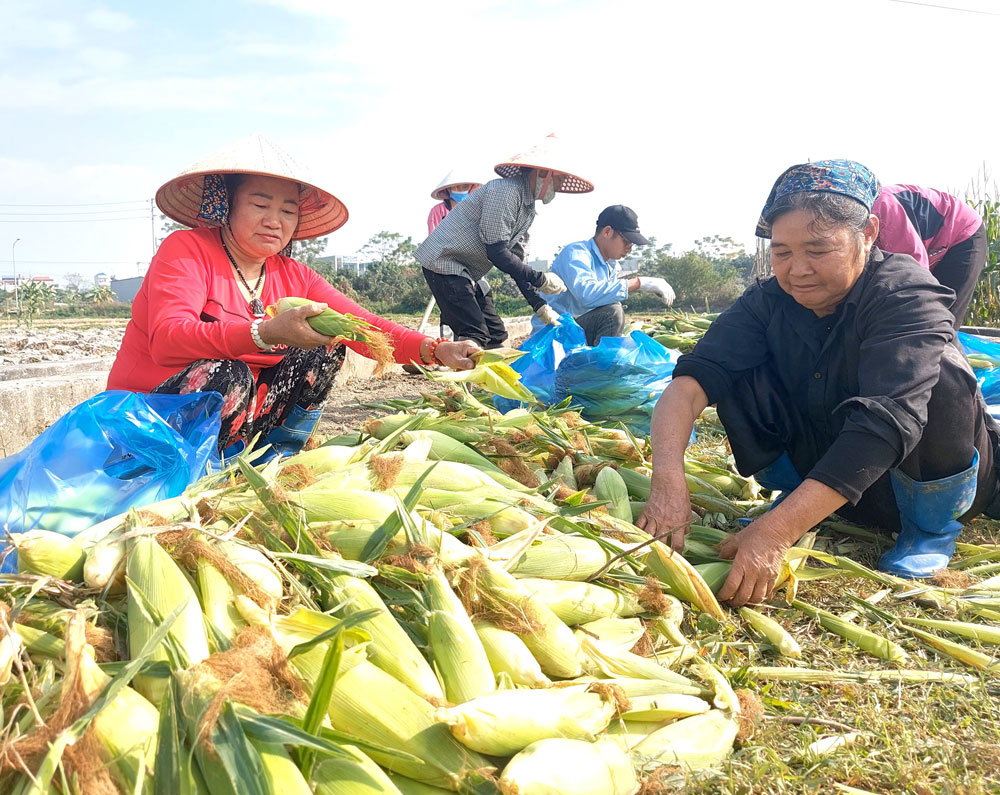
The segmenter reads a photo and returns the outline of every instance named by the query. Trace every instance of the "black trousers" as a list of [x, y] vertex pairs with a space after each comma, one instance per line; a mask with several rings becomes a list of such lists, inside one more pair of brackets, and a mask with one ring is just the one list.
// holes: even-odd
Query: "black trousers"
[[940, 283], [952, 289], [957, 294], [952, 309], [956, 330], [962, 325], [979, 279], [987, 260], [987, 239], [985, 226], [980, 226], [978, 230], [968, 239], [950, 248], [939, 262], [934, 266], [932, 273]]
[[423, 268], [422, 272], [430, 290], [440, 308], [442, 323], [451, 327], [456, 340], [472, 340], [484, 349], [500, 347], [508, 336], [506, 329], [495, 308], [491, 294], [485, 292], [480, 285], [461, 275], [440, 274]]
[[[996, 427], [988, 417], [985, 404], [963, 355], [952, 345], [945, 348], [938, 382], [932, 390], [928, 406], [927, 423], [916, 447], [897, 467], [916, 481], [932, 481], [962, 472], [970, 466], [976, 449], [979, 453], [977, 493], [972, 507], [960, 520], [967, 521], [993, 507], [1000, 487], [995, 466], [998, 439]], [[809, 420], [806, 412], [798, 410], [768, 365], [753, 370], [738, 382], [734, 391], [718, 403], [719, 416], [728, 436], [739, 471], [745, 475], [753, 474], [788, 452], [800, 476], [805, 477], [831, 444]], [[836, 512], [845, 519], [895, 532], [900, 529], [899, 514], [888, 471], [865, 491], [856, 505], [846, 504]]]
[[575, 318], [576, 323], [585, 331], [587, 345], [592, 346], [597, 345], [603, 337], [621, 337], [625, 324], [624, 308], [620, 302], [615, 303], [593, 309]]

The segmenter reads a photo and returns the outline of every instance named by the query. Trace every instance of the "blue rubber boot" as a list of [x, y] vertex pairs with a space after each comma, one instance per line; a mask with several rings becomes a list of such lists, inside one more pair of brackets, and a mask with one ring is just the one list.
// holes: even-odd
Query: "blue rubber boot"
[[927, 577], [946, 567], [955, 549], [955, 543], [963, 527], [956, 519], [970, 509], [976, 495], [979, 456], [976, 450], [971, 466], [962, 472], [939, 480], [923, 482], [915, 481], [896, 469], [890, 471], [891, 484], [899, 510], [902, 528], [897, 538], [895, 546], [881, 556], [879, 569], [901, 577], [914, 579]]
[[307, 410], [296, 404], [282, 424], [270, 431], [264, 441], [271, 446], [261, 457], [254, 460], [255, 465], [269, 461], [277, 455], [284, 457], [300, 452], [318, 424], [322, 413], [322, 408]]

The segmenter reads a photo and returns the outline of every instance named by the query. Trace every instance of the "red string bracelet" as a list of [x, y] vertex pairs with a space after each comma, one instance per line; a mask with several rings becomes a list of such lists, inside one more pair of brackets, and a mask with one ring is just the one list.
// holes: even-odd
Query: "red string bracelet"
[[436, 350], [441, 343], [449, 341], [445, 338], [439, 337], [431, 343], [428, 350], [428, 354], [430, 359], [430, 363], [436, 363], [443, 366], [447, 366], [436, 356]]

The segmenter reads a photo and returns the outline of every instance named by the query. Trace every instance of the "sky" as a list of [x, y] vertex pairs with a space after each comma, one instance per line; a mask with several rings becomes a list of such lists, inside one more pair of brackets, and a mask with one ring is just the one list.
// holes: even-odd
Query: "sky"
[[53, 275], [108, 273], [122, 279], [145, 271], [160, 233], [159, 213], [149, 203], [157, 187], [211, 152], [256, 131], [285, 149], [349, 208], [350, 221], [328, 239], [326, 254], [352, 254], [383, 229], [423, 240], [432, 189], [450, 168], [465, 167], [488, 180], [495, 165], [555, 132], [564, 144], [565, 169], [596, 184], [592, 194], [562, 195], [538, 210], [529, 257], [550, 258], [558, 246], [591, 236], [601, 208], [621, 202], [636, 210], [644, 234], [683, 252], [704, 235], [731, 236], [752, 251], [757, 215], [776, 176], [791, 164], [839, 156], [863, 161], [887, 184], [905, 182], [964, 194], [975, 179], [991, 187], [1000, 167], [1000, 106], [991, 98], [997, 89], [996, 42], [1000, 40], [1000, 3], [995, 0], [537, 0], [363, 0], [224, 0], [159, 3], [0, 0], [0, 274]]

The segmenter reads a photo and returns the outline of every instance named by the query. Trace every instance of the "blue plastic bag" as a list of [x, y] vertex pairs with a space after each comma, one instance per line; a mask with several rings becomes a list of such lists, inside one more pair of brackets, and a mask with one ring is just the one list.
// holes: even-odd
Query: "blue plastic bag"
[[[560, 317], [560, 325], [547, 325], [533, 333], [520, 347], [526, 354], [511, 364], [512, 368], [521, 375], [521, 383], [535, 395], [541, 403], [549, 405], [559, 402], [555, 397], [555, 380], [557, 368], [567, 354], [587, 347], [585, 333], [568, 313]], [[520, 402], [499, 396], [494, 398], [494, 405], [503, 413], [522, 406]]]
[[41, 434], [23, 451], [0, 461], [0, 523], [12, 534], [38, 528], [73, 535], [123, 511], [178, 495], [205, 472], [208, 461], [216, 455], [223, 397], [216, 391], [183, 395], [142, 394], [125, 391], [105, 391], [71, 409]]
[[670, 381], [679, 353], [666, 348], [641, 331], [634, 331], [629, 337], [603, 337], [597, 346], [584, 348], [567, 354], [557, 367], [555, 382], [555, 402], [570, 397], [573, 405], [581, 407], [581, 416], [592, 421], [620, 421], [634, 433], [644, 435], [649, 433], [654, 406]]
[[[973, 354], [982, 354], [995, 359], [1000, 363], [1000, 340], [959, 332], [958, 337], [966, 355]], [[1000, 403], [1000, 366], [989, 368], [973, 368], [981, 391], [988, 405]]]

